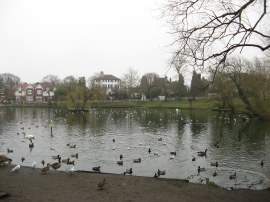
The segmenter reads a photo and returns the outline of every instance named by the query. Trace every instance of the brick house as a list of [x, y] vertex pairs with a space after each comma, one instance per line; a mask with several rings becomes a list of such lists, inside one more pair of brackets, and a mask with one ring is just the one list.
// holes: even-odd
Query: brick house
[[17, 102], [46, 102], [53, 99], [55, 88], [53, 88], [50, 84], [46, 83], [34, 83], [36, 84], [21, 83], [21, 84], [16, 85], [15, 96]]

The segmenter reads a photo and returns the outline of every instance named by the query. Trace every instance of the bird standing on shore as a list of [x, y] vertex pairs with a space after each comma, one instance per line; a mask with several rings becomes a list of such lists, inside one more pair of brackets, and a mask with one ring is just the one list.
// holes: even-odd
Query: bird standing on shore
[[98, 166], [97, 167], [93, 167], [92, 170], [96, 172], [100, 172], [100, 168], [102, 167]]
[[0, 155], [0, 163], [1, 167], [4, 163], [8, 162], [10, 164], [12, 161], [13, 160], [3, 155]]
[[19, 163], [18, 165], [14, 167], [11, 171], [13, 172], [17, 172], [20, 168], [20, 167]]
[[50, 169], [50, 165], [51, 164], [47, 163], [47, 166], [41, 169], [41, 173], [43, 174], [47, 174], [47, 173]]
[[104, 188], [106, 181], [105, 177], [104, 179], [97, 183], [97, 187], [100, 191], [101, 190]]

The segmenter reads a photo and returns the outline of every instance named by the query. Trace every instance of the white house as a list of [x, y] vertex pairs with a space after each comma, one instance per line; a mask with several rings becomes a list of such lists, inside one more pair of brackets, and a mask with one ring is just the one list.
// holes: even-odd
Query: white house
[[109, 94], [114, 92], [115, 91], [120, 89], [121, 81], [120, 79], [112, 75], [108, 74], [103, 74], [105, 75], [102, 75], [94, 79], [95, 84], [96, 84], [105, 89], [106, 90], [106, 94]]

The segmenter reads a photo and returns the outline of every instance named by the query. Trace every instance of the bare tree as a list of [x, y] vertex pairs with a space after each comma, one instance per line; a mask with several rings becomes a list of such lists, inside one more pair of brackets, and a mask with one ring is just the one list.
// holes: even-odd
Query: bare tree
[[128, 96], [130, 97], [131, 92], [135, 87], [139, 85], [139, 82], [140, 78], [138, 72], [139, 71], [137, 71], [130, 67], [130, 69], [129, 67], [126, 73], [124, 73], [122, 80], [122, 84], [127, 90]]
[[168, 3], [164, 6], [163, 13], [163, 17], [172, 25], [173, 33], [176, 39], [173, 43], [177, 48], [175, 56], [183, 55], [189, 60], [193, 62], [195, 66], [204, 68], [206, 67], [216, 71], [225, 64], [225, 62], [228, 56], [237, 50], [241, 51], [246, 47], [252, 47], [264, 51], [270, 48], [270, 44], [269, 25], [269, 5], [267, 0], [225, 0], [219, 1], [215, 0], [211, 1], [207, 0], [168, 0]]
[[50, 74], [48, 75], [46, 75], [46, 76], [42, 78], [42, 82], [44, 83], [48, 83], [49, 84], [53, 86], [51, 87], [56, 87], [60, 82], [61, 81], [58, 76]]

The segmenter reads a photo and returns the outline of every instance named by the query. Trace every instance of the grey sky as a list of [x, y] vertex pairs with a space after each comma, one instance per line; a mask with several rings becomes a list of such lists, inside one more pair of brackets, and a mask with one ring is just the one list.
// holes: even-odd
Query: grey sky
[[[52, 74], [58, 75], [62, 79], [69, 75], [89, 77], [100, 71], [120, 77], [126, 72], [129, 67], [136, 69], [140, 75], [151, 72], [156, 72], [162, 77], [168, 68], [168, 60], [170, 56], [170, 48], [166, 46], [171, 42], [171, 37], [167, 32], [164, 21], [163, 23], [155, 18], [157, 5], [156, 0], [45, 0], [0, 0], [0, 73], [12, 73], [20, 77], [22, 81], [29, 82], [36, 82], [41, 80], [45, 75]], [[173, 75], [172, 71], [168, 73]]]

